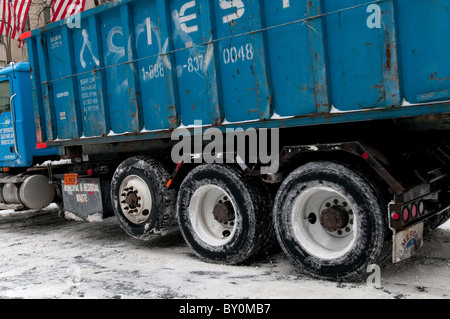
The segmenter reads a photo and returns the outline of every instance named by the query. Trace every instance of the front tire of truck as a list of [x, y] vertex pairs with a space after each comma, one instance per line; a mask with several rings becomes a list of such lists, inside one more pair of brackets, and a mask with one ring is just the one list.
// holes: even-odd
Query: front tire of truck
[[290, 259], [304, 272], [316, 278], [339, 281], [348, 281], [360, 279], [366, 274], [370, 265], [375, 264], [380, 265], [386, 260], [391, 248], [389, 233], [387, 225], [387, 207], [376, 187], [358, 171], [351, 169], [346, 166], [332, 162], [313, 162], [305, 165], [292, 172], [282, 184], [275, 198], [274, 211], [274, 220], [277, 237], [282, 248]]
[[178, 224], [185, 240], [197, 256], [206, 262], [226, 264], [240, 264], [261, 253], [268, 249], [275, 240], [275, 236], [271, 216], [272, 201], [267, 190], [234, 169], [225, 165], [209, 164], [204, 164], [193, 169], [184, 180], [179, 191], [177, 204]]
[[167, 170], [156, 160], [142, 156], [137, 156], [128, 159], [121, 163], [115, 172], [111, 182], [111, 195], [113, 210], [121, 226], [127, 234], [135, 238], [146, 240], [150, 239], [156, 235], [160, 235], [169, 230], [176, 224], [176, 195], [175, 191], [167, 189], [166, 184], [170, 176]]

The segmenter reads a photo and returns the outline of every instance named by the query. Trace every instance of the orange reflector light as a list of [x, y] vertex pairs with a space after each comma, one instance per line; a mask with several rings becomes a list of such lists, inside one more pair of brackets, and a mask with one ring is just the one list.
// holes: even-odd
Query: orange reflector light
[[20, 36], [20, 40], [23, 40], [29, 38], [31, 35], [31, 31], [27, 31], [29, 32], [22, 33]]
[[172, 179], [169, 179], [167, 183], [166, 187], [169, 188], [172, 182]]

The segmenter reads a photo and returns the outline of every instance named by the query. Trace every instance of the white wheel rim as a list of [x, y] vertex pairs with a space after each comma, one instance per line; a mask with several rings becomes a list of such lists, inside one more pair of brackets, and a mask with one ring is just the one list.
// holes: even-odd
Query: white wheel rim
[[232, 204], [233, 215], [234, 215], [236, 211], [234, 205], [231, 201], [231, 197], [220, 187], [213, 185], [206, 185], [197, 189], [192, 196], [189, 207], [189, 216], [194, 232], [202, 241], [211, 246], [222, 246], [229, 242], [234, 236], [237, 225], [237, 218], [231, 215], [228, 222], [220, 222], [216, 220], [213, 211], [217, 204], [227, 202]]
[[[291, 215], [294, 234], [300, 245], [309, 253], [317, 258], [326, 259], [335, 259], [343, 256], [351, 250], [357, 236], [357, 216], [356, 205], [340, 192], [332, 188], [319, 186], [310, 188], [301, 193], [295, 200], [292, 209]], [[331, 207], [335, 207], [347, 211], [348, 220], [342, 228], [337, 231], [332, 231], [325, 229], [320, 220], [321, 215], [326, 209]]]
[[142, 178], [136, 175], [128, 175], [122, 182], [119, 188], [119, 199], [120, 207], [125, 217], [131, 222], [135, 224], [141, 224], [145, 222], [150, 215], [152, 204], [152, 196], [147, 184]]

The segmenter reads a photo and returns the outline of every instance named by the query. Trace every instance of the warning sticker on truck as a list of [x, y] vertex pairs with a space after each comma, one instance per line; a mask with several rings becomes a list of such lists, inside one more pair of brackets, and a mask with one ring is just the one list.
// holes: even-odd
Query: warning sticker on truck
[[[82, 219], [87, 219], [91, 215], [103, 213], [102, 197], [100, 183], [100, 179], [96, 178], [78, 178], [76, 174], [66, 174], [64, 180], [62, 187], [62, 191], [64, 207], [65, 210], [70, 212]], [[66, 176], [68, 183], [66, 184]]]
[[78, 174], [76, 173], [69, 173], [64, 175], [64, 184], [67, 185], [77, 185], [78, 181]]

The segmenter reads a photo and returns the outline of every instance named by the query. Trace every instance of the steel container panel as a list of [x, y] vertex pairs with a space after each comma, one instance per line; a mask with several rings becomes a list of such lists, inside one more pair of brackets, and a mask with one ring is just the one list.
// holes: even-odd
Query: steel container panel
[[39, 140], [57, 146], [138, 140], [167, 137], [178, 127], [213, 126], [223, 129], [236, 126], [261, 128], [286, 127], [446, 114], [450, 113], [450, 31], [450, 0], [390, 0], [378, 1], [356, 0], [241, 0], [237, 1], [219, 0], [123, 0], [108, 3], [33, 31], [27, 41], [32, 72], [33, 96]]

